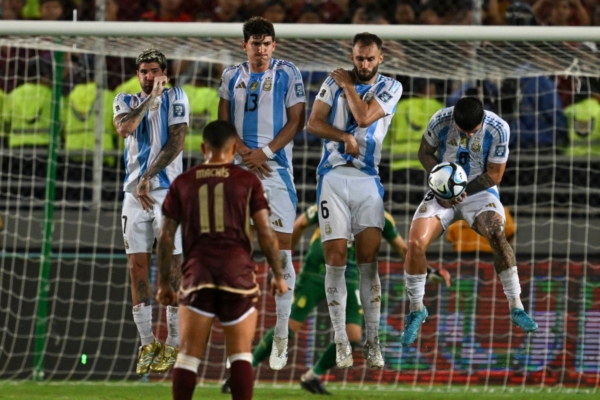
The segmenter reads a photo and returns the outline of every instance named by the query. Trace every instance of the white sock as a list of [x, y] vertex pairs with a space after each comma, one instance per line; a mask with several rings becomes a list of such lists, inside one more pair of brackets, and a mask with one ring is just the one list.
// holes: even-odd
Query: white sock
[[134, 306], [132, 311], [133, 315], [134, 322], [135, 322], [139, 332], [142, 346], [148, 345], [154, 341], [154, 337], [152, 331], [152, 307], [143, 303], [137, 304], [139, 305]]
[[347, 292], [345, 281], [345, 272], [346, 266], [340, 267], [333, 267], [326, 264], [326, 268], [325, 285], [327, 302], [334, 332], [334, 342], [347, 342], [348, 340], [346, 329], [346, 314]]
[[366, 330], [366, 340], [370, 343], [378, 343], [378, 336], [380, 324], [381, 306], [381, 285], [378, 270], [378, 262], [358, 264], [358, 268], [360, 273], [360, 282], [359, 286], [360, 298], [363, 307]]
[[167, 306], [166, 315], [167, 319], [168, 335], [167, 339], [165, 343], [170, 346], [177, 348], [179, 348], [180, 341], [178, 328], [178, 307]]
[[187, 370], [197, 374], [199, 364], [200, 364], [201, 360], [197, 358], [180, 353], [179, 353], [173, 368], [178, 368]]
[[508, 300], [510, 309], [511, 308], [525, 309], [523, 305], [520, 298], [521, 288], [519, 280], [518, 271], [516, 265], [503, 271], [499, 274], [502, 284], [504, 292]]
[[277, 295], [275, 297], [277, 320], [275, 328], [274, 336], [282, 338], [287, 338], [289, 333], [289, 329], [288, 327], [292, 304], [294, 287], [295, 286], [296, 276], [292, 261], [291, 250], [280, 250], [280, 257], [284, 279], [289, 288], [288, 292], [281, 296]]
[[427, 277], [427, 274], [418, 274], [412, 275], [405, 273], [407, 293], [410, 301], [410, 312], [418, 311], [422, 311], [424, 306], [423, 304], [423, 300], [425, 292], [425, 285]]

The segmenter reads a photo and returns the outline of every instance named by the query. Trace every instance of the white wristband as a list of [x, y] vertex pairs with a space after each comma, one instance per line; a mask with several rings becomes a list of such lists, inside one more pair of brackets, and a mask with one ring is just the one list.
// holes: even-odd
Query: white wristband
[[263, 153], [266, 155], [266, 156], [268, 160], [271, 160], [273, 158], [274, 154], [273, 152], [268, 145], [267, 145], [262, 148]]

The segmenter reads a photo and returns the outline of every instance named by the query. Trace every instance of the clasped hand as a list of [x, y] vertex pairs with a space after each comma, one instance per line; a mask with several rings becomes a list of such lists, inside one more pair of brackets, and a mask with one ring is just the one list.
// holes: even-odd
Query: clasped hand
[[260, 149], [248, 149], [242, 153], [240, 153], [242, 160], [244, 164], [248, 169], [256, 174], [260, 179], [264, 179], [270, 176], [272, 171], [271, 167], [267, 163], [267, 158], [264, 152]]

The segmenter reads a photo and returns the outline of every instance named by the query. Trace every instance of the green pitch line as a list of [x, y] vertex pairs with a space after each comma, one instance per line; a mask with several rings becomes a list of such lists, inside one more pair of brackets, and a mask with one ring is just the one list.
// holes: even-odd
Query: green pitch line
[[[577, 394], [577, 398], [586, 399], [598, 398], [600, 391], [564, 389], [558, 390], [526, 388], [524, 393], [520, 388], [509, 388], [503, 391], [502, 387], [472, 387], [467, 390], [456, 387], [449, 389], [442, 387], [434, 387], [432, 391], [425, 390], [421, 391], [401, 388], [393, 391], [383, 387], [379, 390], [373, 385], [364, 385], [360, 390], [357, 385], [355, 390], [341, 389], [339, 385], [332, 384], [327, 386], [336, 399], [357, 400], [399, 399], [404, 400], [478, 400], [573, 400], [573, 395]], [[169, 383], [110, 383], [70, 382], [64, 383], [21, 381], [0, 381], [1, 399], [12, 400], [22, 399], [33, 400], [107, 400], [171, 399], [171, 389]], [[315, 395], [301, 390], [298, 386], [275, 388], [268, 384], [259, 384], [254, 393], [254, 400], [291, 399], [316, 399]], [[226, 400], [231, 399], [230, 395], [221, 394], [219, 386], [215, 384], [196, 387], [194, 399]]]

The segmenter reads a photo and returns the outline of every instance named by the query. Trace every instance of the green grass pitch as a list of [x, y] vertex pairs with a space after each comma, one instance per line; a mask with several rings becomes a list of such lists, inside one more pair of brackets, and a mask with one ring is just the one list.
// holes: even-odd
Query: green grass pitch
[[[509, 388], [505, 389], [490, 387], [453, 388], [435, 387], [430, 391], [422, 391], [406, 389], [392, 391], [385, 388], [379, 390], [374, 386], [365, 386], [349, 390], [331, 383], [328, 387], [335, 399], [354, 400], [372, 400], [387, 399], [410, 400], [498, 400], [502, 399], [511, 400], [573, 400], [575, 394], [576, 399], [596, 398], [600, 397], [599, 391], [564, 389], [560, 390], [540, 389], [528, 387], [523, 390], [519, 388]], [[122, 400], [163, 399], [167, 400], [171, 398], [170, 385], [166, 383], [112, 383], [108, 382], [98, 383], [82, 382], [52, 383], [38, 383], [30, 381], [15, 382], [11, 381], [0, 381], [0, 398], [7, 400]], [[268, 384], [259, 384], [254, 393], [254, 400], [293, 399], [308, 399], [331, 398], [312, 395], [302, 390], [297, 386], [274, 387]], [[220, 388], [216, 383], [196, 387], [194, 399], [227, 400], [232, 397], [220, 393]]]

